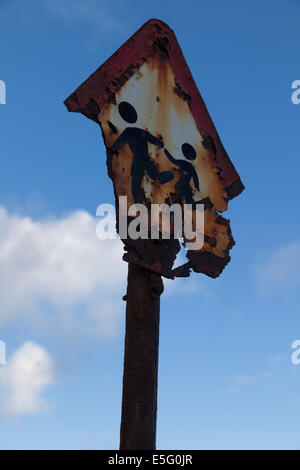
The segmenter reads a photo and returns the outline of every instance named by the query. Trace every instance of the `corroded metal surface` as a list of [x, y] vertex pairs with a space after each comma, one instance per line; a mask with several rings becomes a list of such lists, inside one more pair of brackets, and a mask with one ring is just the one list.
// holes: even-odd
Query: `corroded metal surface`
[[128, 278], [126, 320], [125, 350], [123, 383], [122, 414], [120, 437], [120, 450], [154, 450], [156, 438], [157, 398], [158, 364], [159, 334], [160, 302], [160, 296], [163, 291], [163, 285], [161, 277], [130, 263], [128, 270]]
[[188, 276], [190, 269], [214, 277], [220, 274], [230, 259], [229, 252], [234, 243], [231, 233], [229, 222], [219, 214], [228, 208], [228, 201], [245, 189], [222, 144], [186, 63], [173, 31], [161, 21], [153, 19], [148, 22], [133, 36], [64, 102], [70, 111], [80, 112], [100, 124], [107, 151], [108, 172], [113, 181], [116, 198], [126, 195], [128, 199], [128, 207], [139, 201], [148, 206], [154, 203], [205, 203], [205, 233], [203, 249], [196, 251], [188, 251], [186, 264], [173, 271], [173, 264], [180, 247], [178, 240], [123, 240], [126, 251], [124, 259], [167, 277]]

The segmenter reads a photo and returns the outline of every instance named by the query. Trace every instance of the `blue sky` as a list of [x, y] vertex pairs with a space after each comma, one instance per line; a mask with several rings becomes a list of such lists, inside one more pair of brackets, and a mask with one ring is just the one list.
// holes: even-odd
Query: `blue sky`
[[201, 275], [167, 284], [161, 307], [158, 433], [158, 449], [300, 449], [300, 367], [291, 363], [291, 342], [300, 338], [299, 303], [300, 271], [300, 226], [298, 213], [300, 105], [291, 104], [292, 82], [300, 78], [300, 4], [298, 0], [288, 0], [187, 2], [171, 1], [160, 2], [71, 0], [1, 0], [0, 5], [0, 79], [6, 82], [8, 103], [0, 106], [1, 169], [0, 176], [0, 337], [7, 345], [7, 366], [0, 368], [0, 449], [109, 449], [118, 447], [120, 414], [125, 304], [120, 299], [125, 292], [126, 264], [120, 261], [121, 250], [117, 242], [97, 240], [95, 236], [95, 214], [98, 204], [113, 202], [112, 185], [106, 173], [104, 145], [98, 127], [82, 116], [69, 114], [61, 102], [149, 18], [156, 17], [168, 23], [174, 30], [202, 95], [224, 144], [246, 187], [246, 191], [232, 202], [225, 216], [230, 218], [236, 245], [232, 251], [232, 260], [220, 278], [213, 280]]

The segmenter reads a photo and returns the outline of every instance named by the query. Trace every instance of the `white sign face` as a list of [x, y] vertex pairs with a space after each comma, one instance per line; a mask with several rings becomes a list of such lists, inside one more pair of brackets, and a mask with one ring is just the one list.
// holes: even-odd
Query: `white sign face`
[[104, 105], [98, 117], [107, 148], [112, 149], [111, 166], [116, 196], [127, 196], [128, 208], [133, 204], [147, 201], [153, 204], [190, 204], [195, 208], [205, 200], [209, 200], [210, 204], [205, 211], [205, 249], [219, 256], [223, 256], [229, 241], [227, 226], [216, 224], [217, 211], [221, 212], [227, 209], [227, 204], [224, 198], [225, 194], [218, 176], [212, 165], [208, 151], [204, 146], [202, 138], [197, 128], [188, 104], [178, 93], [174, 92], [176, 82], [174, 74], [168, 62], [160, 62], [158, 58], [153, 58], [142, 66], [115, 95], [116, 103]]
[[[171, 200], [177, 191], [176, 186], [182, 186], [177, 199], [184, 200], [188, 203], [196, 202], [208, 197], [217, 210], [222, 212], [227, 209], [227, 204], [224, 198], [225, 194], [217, 174], [212, 167], [208, 152], [202, 143], [202, 138], [197, 128], [187, 102], [174, 91], [175, 83], [175, 76], [168, 62], [159, 62], [159, 58], [153, 58], [145, 63], [127, 82], [115, 95], [117, 103], [104, 105], [98, 117], [104, 134], [106, 146], [118, 152], [112, 159], [112, 169], [114, 173], [114, 182], [119, 195], [127, 195], [129, 203], [138, 202], [133, 196], [132, 185], [132, 167], [136, 166], [144, 174], [140, 184], [146, 197], [153, 203], [163, 203]], [[140, 140], [146, 155], [136, 154], [133, 149], [139, 144], [129, 145], [133, 139]], [[172, 172], [169, 176], [165, 172]], [[143, 135], [142, 131], [149, 133]]]

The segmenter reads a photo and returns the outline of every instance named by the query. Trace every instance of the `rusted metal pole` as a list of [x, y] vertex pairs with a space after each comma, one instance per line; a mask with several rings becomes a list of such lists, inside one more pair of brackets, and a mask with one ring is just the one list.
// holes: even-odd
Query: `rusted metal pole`
[[129, 264], [128, 273], [128, 283], [127, 292], [125, 348], [123, 383], [122, 414], [120, 436], [120, 450], [155, 450], [156, 446], [157, 393], [158, 369], [159, 329], [160, 307], [160, 296], [163, 291], [163, 283], [161, 277], [133, 264]]

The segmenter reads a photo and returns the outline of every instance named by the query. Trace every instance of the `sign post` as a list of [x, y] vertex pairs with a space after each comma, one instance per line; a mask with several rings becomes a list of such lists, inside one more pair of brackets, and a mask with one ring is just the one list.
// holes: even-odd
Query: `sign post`
[[[116, 203], [117, 229], [125, 249], [124, 260], [129, 263], [127, 295], [125, 349], [120, 450], [155, 449], [157, 405], [157, 388], [160, 296], [163, 291], [162, 276], [170, 279], [189, 276], [191, 271], [217, 278], [230, 260], [230, 251], [234, 244], [229, 221], [220, 214], [228, 208], [229, 201], [241, 193], [244, 187], [220, 139], [187, 65], [174, 33], [164, 22], [152, 18], [144, 25], [77, 89], [64, 101], [69, 111], [82, 113], [100, 126], [106, 149], [108, 174], [113, 182]], [[186, 249], [186, 262], [174, 269], [174, 261], [181, 248], [180, 238]]]
[[128, 271], [128, 284], [127, 293], [125, 350], [124, 365], [122, 411], [120, 442], [120, 450], [155, 450], [156, 440], [157, 398], [158, 363], [159, 335], [160, 299], [163, 289], [162, 279], [159, 275], [151, 273], [143, 268], [130, 263]]

